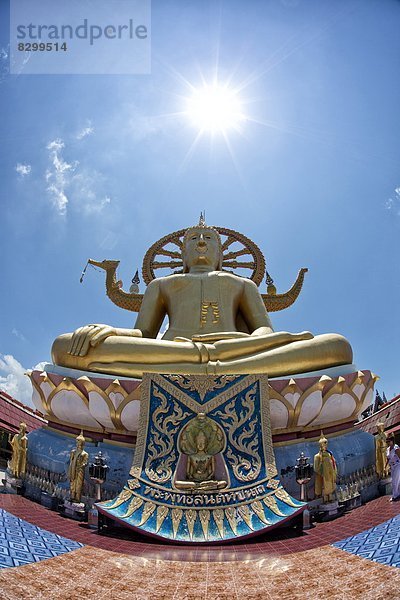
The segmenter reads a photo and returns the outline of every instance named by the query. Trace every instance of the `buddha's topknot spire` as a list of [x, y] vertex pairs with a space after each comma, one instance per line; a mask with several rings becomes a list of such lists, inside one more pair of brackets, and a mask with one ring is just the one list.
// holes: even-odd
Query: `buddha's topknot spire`
[[83, 434], [83, 430], [82, 429], [80, 433], [76, 438], [77, 443], [79, 441], [85, 443], [85, 438]]
[[206, 227], [205, 214], [205, 210], [203, 214], [203, 212], [200, 213], [199, 223], [198, 226], [201, 227]]

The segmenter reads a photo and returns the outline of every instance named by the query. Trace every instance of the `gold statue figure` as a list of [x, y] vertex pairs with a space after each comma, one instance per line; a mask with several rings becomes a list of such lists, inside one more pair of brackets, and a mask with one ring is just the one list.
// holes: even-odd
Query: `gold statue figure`
[[[264, 303], [256, 284], [249, 279], [221, 270], [223, 255], [220, 236], [217, 230], [208, 226], [201, 220], [199, 225], [186, 230], [182, 245], [183, 272], [151, 280], [144, 295], [134, 329], [124, 329], [98, 324], [88, 325], [58, 337], [53, 344], [52, 355], [54, 363], [61, 366], [94, 372], [139, 377], [145, 372], [185, 374], [238, 374], [267, 373], [272, 377], [306, 372], [352, 363], [352, 349], [345, 337], [335, 334], [313, 336], [310, 332], [294, 333], [274, 332]], [[165, 316], [168, 316], [169, 326], [162, 339], [156, 339]]]
[[378, 476], [382, 479], [388, 476], [387, 451], [387, 438], [386, 434], [384, 430], [385, 426], [381, 421], [377, 425], [377, 429], [378, 433], [375, 437], [376, 465], [376, 472]]
[[27, 454], [28, 442], [28, 438], [26, 434], [26, 430], [27, 426], [24, 422], [21, 422], [19, 428], [19, 433], [15, 434], [12, 439], [10, 443], [12, 448], [12, 456], [10, 464], [10, 468], [12, 475], [18, 478], [22, 477], [25, 473], [26, 469]]
[[88, 463], [89, 455], [84, 449], [85, 439], [82, 431], [81, 434], [76, 437], [76, 448], [72, 449], [70, 455], [70, 461], [68, 471], [68, 478], [70, 482], [70, 498], [71, 502], [79, 503], [81, 499], [83, 485], [85, 473], [85, 469]]
[[221, 452], [225, 445], [224, 435], [218, 424], [213, 421], [203, 413], [199, 413], [196, 417], [189, 422], [183, 429], [178, 442], [179, 451], [186, 456], [186, 480], [175, 480], [174, 484], [176, 488], [190, 490], [208, 490], [221, 489], [227, 486], [227, 480], [216, 480], [216, 461], [215, 456]]
[[337, 473], [337, 469], [336, 462], [331, 452], [327, 449], [328, 441], [321, 431], [321, 436], [319, 443], [320, 448], [318, 453], [314, 457], [315, 485], [315, 495], [323, 497], [323, 502], [335, 501], [335, 496]]

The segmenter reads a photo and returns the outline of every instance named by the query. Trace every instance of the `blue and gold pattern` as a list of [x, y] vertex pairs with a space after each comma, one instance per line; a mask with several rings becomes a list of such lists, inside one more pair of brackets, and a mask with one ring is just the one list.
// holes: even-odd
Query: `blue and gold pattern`
[[400, 567], [400, 517], [399, 515], [391, 519], [372, 528], [340, 541], [331, 545], [345, 551], [370, 560], [393, 567]]
[[0, 508], [0, 568], [16, 567], [37, 562], [63, 554], [67, 553], [82, 547], [81, 543], [74, 541], [44, 530], [13, 515]]
[[[143, 380], [143, 392], [136, 450], [131, 471], [131, 478], [118, 496], [113, 500], [97, 504], [101, 512], [143, 532], [178, 541], [207, 542], [235, 539], [262, 531], [278, 524], [304, 509], [304, 504], [292, 498], [283, 488], [278, 480], [272, 444], [269, 410], [267, 377], [263, 375], [219, 376], [194, 376], [146, 374]], [[215, 479], [218, 479], [218, 467], [224, 474], [224, 489], [208, 489], [200, 484], [193, 489], [179, 489], [177, 480], [182, 478], [182, 463], [185, 459], [179, 451], [179, 436], [198, 415], [204, 415], [208, 422], [214, 422], [225, 438], [224, 447], [216, 461]]]

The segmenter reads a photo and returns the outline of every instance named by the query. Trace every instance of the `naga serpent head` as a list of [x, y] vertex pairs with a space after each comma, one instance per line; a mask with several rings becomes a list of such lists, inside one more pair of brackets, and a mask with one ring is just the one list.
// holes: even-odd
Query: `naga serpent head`
[[106, 271], [115, 271], [120, 263], [120, 261], [116, 260], [110, 260], [96, 261], [92, 259], [88, 259], [88, 263], [96, 267], [98, 267]]

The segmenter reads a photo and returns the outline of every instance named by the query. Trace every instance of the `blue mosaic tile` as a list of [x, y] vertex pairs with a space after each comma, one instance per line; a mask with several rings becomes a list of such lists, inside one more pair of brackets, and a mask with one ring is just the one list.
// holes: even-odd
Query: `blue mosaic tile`
[[[368, 552], [378, 550], [380, 546], [378, 542], [374, 543], [368, 543], [368, 542], [362, 545], [362, 551], [366, 551]], [[346, 546], [346, 549], [348, 549], [348, 546]]]
[[380, 546], [381, 548], [385, 547], [389, 547], [394, 550], [393, 551], [393, 552], [397, 552], [398, 548], [398, 539], [388, 539], [388, 537], [389, 536], [385, 535], [385, 539], [381, 542]]
[[382, 524], [333, 544], [333, 546], [345, 551], [370, 560], [394, 567], [400, 567], [400, 515], [399, 515]]
[[46, 547], [45, 543], [39, 540], [34, 539], [28, 539], [27, 542], [28, 545], [31, 546], [35, 547], [36, 549], [41, 548], [46, 548]]
[[0, 508], [0, 568], [16, 567], [40, 561], [60, 555], [77, 549], [83, 546], [82, 544], [58, 535], [49, 532], [14, 516]]
[[359, 556], [363, 558], [372, 559], [374, 552], [372, 551], [368, 552], [364, 551], [359, 551], [357, 554], [357, 556]]
[[29, 561], [18, 559], [19, 558], [15, 558], [13, 559], [14, 565], [11, 565], [16, 567], [19, 566], [24, 566], [31, 563], [33, 561]]
[[0, 568], [6, 568], [15, 566], [14, 561], [10, 556], [4, 556], [0, 554]]

